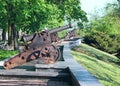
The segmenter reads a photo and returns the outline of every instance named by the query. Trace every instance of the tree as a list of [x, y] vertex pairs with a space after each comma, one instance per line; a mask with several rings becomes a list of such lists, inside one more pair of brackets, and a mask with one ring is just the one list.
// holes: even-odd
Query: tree
[[[69, 21], [73, 20], [71, 19], [81, 22], [82, 20], [82, 22], [87, 20], [86, 15], [86, 14], [82, 9], [81, 11], [80, 5], [80, 1], [78, 0], [64, 0], [66, 1], [60, 0], [0, 0], [0, 19], [3, 21], [0, 21], [0, 27], [5, 29], [2, 30], [6, 30], [4, 32], [8, 31], [8, 42], [9, 46], [14, 46], [14, 49], [18, 49], [18, 31], [20, 30], [24, 31], [28, 33], [33, 33], [38, 31], [44, 28], [44, 27], [53, 28], [57, 26], [63, 25], [65, 18]], [[5, 36], [5, 33], [4, 34]]]
[[1, 7], [0, 14], [0, 27], [3, 31], [2, 34], [2, 40], [5, 41], [6, 39], [6, 35], [7, 25], [6, 21], [7, 23], [7, 16], [5, 8], [5, 1], [0, 1], [0, 9]]
[[[42, 28], [46, 25], [49, 23], [47, 22], [52, 23], [49, 21], [53, 19], [52, 17], [54, 16], [54, 20], [56, 19], [57, 21], [57, 16], [58, 14], [53, 13], [56, 11], [57, 13], [57, 8], [55, 6], [48, 4], [45, 3], [45, 2], [38, 0], [19, 0], [21, 1], [15, 0], [10, 0], [12, 1], [5, 0], [7, 1], [1, 0], [1, 6], [2, 10], [0, 12], [1, 13], [0, 17], [2, 21], [0, 22], [1, 26], [1, 28], [6, 28], [2, 30], [4, 31], [2, 32], [7, 32], [3, 30], [7, 30], [6, 29], [8, 25], [8, 42], [9, 46], [14, 46], [14, 49], [18, 49], [18, 42], [17, 44], [18, 40], [17, 41], [18, 37], [18, 34], [17, 34], [20, 29], [23, 31], [29, 32], [33, 32], [37, 31]], [[56, 22], [51, 22], [53, 23], [57, 22], [55, 21]], [[5, 35], [5, 34], [6, 33], [2, 34]], [[51, 13], [48, 13], [49, 12]]]
[[[90, 21], [89, 26], [90, 26], [89, 28], [91, 29], [91, 33], [90, 34], [85, 36], [84, 39], [85, 39], [84, 41], [89, 44], [97, 48], [107, 52], [110, 53], [114, 54], [118, 53], [119, 56], [120, 45], [119, 47], [120, 37], [120, 5], [115, 3], [111, 3], [113, 4], [107, 4], [106, 8], [105, 9], [105, 13], [104, 13], [105, 15], [101, 17], [96, 17], [96, 15], [93, 19], [93, 20]], [[120, 0], [118, 0], [119, 2], [120, 4]]]
[[81, 6], [80, 1], [81, 0], [45, 0], [48, 2], [54, 4], [56, 4], [60, 10], [60, 14], [59, 18], [67, 20], [69, 22], [72, 20], [74, 20], [74, 22], [77, 22], [78, 26], [81, 25], [82, 25], [82, 23], [87, 21], [87, 17], [86, 16], [87, 14], [82, 10], [80, 4]]

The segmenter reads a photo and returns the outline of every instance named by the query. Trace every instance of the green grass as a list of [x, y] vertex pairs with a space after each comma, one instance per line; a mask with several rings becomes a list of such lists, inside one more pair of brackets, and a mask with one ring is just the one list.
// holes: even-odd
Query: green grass
[[74, 58], [81, 64], [91, 73], [105, 86], [120, 86], [120, 60], [116, 57], [101, 51], [87, 45], [83, 44], [81, 44], [77, 49], [76, 48], [74, 52], [73, 49], [71, 52]]
[[0, 60], [3, 60], [12, 56], [18, 53], [18, 51], [14, 51], [6, 50], [0, 50]]

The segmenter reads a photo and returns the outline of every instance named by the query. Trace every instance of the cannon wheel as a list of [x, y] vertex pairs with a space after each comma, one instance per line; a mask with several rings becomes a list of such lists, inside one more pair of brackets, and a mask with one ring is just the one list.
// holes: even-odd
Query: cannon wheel
[[51, 45], [47, 45], [43, 47], [40, 52], [40, 59], [43, 63], [50, 64], [55, 63], [58, 59], [59, 61], [60, 56], [61, 56], [59, 48], [55, 47], [57, 46]]

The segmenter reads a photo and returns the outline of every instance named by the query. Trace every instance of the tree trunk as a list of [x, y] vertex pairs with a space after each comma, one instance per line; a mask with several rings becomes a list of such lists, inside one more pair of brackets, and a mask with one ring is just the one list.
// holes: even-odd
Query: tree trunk
[[12, 4], [7, 2], [7, 9], [8, 23], [8, 45], [9, 45], [11, 49], [18, 50], [18, 36], [15, 24], [16, 20], [15, 22], [16, 18], [16, 14], [14, 9], [15, 7], [14, 8], [15, 4]]
[[8, 27], [8, 41], [9, 49], [12, 50], [14, 49], [14, 45], [13, 36], [13, 29], [12, 31], [13, 28], [12, 24], [9, 24]]
[[12, 40], [12, 34], [11, 21], [11, 14], [12, 8], [9, 2], [10, 1], [6, 1], [7, 5], [6, 9], [7, 11], [8, 23], [8, 45], [11, 46], [13, 45]]
[[12, 37], [13, 33], [12, 35], [12, 29], [11, 24], [8, 24], [8, 44], [9, 46], [13, 46], [13, 41], [12, 43], [13, 35]]
[[18, 33], [16, 29], [16, 25], [14, 24], [12, 24], [12, 26], [13, 30], [12, 28], [13, 33], [13, 37], [14, 45], [14, 50], [18, 50], [19, 49], [18, 42]]
[[3, 28], [2, 35], [2, 41], [6, 41], [6, 28]]
[[8, 45], [9, 45], [11, 49], [18, 50], [19, 49], [18, 42], [18, 35], [15, 24], [13, 23], [10, 25], [8, 31], [9, 29], [8, 36]]

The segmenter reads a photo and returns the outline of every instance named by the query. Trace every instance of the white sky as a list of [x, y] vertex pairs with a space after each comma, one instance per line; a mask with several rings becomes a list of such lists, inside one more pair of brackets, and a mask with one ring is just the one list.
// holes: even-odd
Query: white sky
[[105, 5], [108, 3], [111, 3], [115, 1], [118, 1], [116, 0], [80, 0], [81, 4], [82, 11], [83, 9], [88, 15], [92, 13], [92, 14], [96, 11], [94, 10], [98, 10], [102, 11], [102, 8], [106, 6]]

